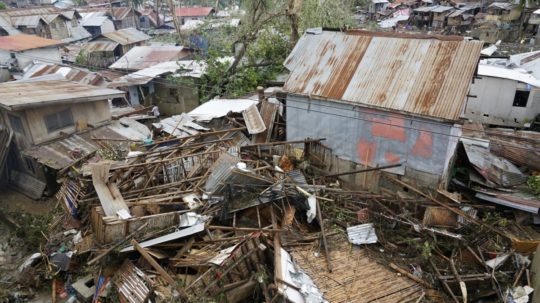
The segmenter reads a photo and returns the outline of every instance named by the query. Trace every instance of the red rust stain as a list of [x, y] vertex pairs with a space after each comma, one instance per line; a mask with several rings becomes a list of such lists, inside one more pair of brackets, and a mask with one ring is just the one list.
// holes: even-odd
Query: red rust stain
[[[339, 100], [341, 99], [351, 80], [357, 71], [357, 68], [361, 61], [371, 41], [371, 37], [355, 37], [355, 42], [351, 49], [345, 51], [343, 57], [338, 58], [334, 56], [329, 61], [329, 67], [333, 72], [322, 91], [321, 95], [335, 100]], [[334, 44], [332, 50], [334, 50], [336, 46]]]
[[420, 133], [412, 149], [412, 153], [413, 155], [425, 158], [431, 158], [433, 154], [433, 138], [431, 133], [426, 131], [420, 131]]
[[376, 155], [377, 149], [377, 144], [376, 142], [372, 142], [362, 139], [360, 139], [357, 145], [357, 149], [359, 161], [361, 164], [369, 166], [371, 165], [375, 155]]
[[372, 132], [371, 132], [374, 137], [381, 137], [393, 140], [404, 142], [406, 141], [406, 135], [404, 126], [405, 122], [403, 118], [395, 117], [390, 117], [386, 118], [374, 118], [370, 120], [373, 121]]
[[385, 152], [384, 157], [386, 163], [389, 164], [395, 164], [400, 162], [400, 157], [397, 155], [393, 153], [389, 152]]

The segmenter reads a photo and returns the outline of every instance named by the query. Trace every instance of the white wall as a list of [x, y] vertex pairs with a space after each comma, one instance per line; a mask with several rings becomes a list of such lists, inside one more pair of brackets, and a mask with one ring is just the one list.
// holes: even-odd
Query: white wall
[[481, 79], [475, 79], [471, 86], [469, 95], [477, 97], [468, 97], [464, 117], [473, 121], [489, 124], [517, 127], [522, 126], [526, 123], [532, 121], [536, 115], [540, 113], [540, 88], [531, 87], [530, 95], [526, 107], [517, 107], [513, 106], [515, 95], [517, 88], [526, 89], [526, 84], [512, 80], [492, 77], [482, 76]]

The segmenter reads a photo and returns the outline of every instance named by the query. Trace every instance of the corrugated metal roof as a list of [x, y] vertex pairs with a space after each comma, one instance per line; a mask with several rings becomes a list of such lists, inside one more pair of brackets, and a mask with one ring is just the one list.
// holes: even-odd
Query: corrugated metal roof
[[34, 15], [32, 16], [27, 16], [13, 17], [11, 18], [12, 22], [12, 25], [16, 27], [23, 26], [30, 28], [35, 28], [39, 26], [40, 22], [43, 22], [44, 24], [48, 24], [47, 20], [38, 15]]
[[115, 20], [122, 20], [127, 17], [132, 10], [132, 8], [128, 7], [113, 7], [112, 9], [112, 13]]
[[11, 51], [21, 51], [60, 45], [64, 42], [56, 40], [44, 38], [37, 36], [32, 35], [20, 34], [21, 35], [5, 36], [0, 36], [0, 49]]
[[174, 73], [179, 70], [183, 70], [183, 72], [179, 72], [177, 76], [199, 77], [203, 74], [206, 67], [204, 63], [193, 60], [189, 60], [185, 61], [169, 61], [160, 63], [155, 65], [135, 72], [115, 79], [108, 87], [119, 87], [145, 84], [157, 77], [162, 75]]
[[65, 79], [84, 84], [103, 87], [107, 85], [107, 81], [97, 73], [92, 72], [65, 66], [61, 66], [53, 64], [36, 63], [31, 66], [27, 69], [23, 75], [22, 80], [40, 77], [45, 75], [58, 74], [62, 75]]
[[119, 43], [111, 41], [92, 41], [85, 44], [84, 50], [89, 53], [96, 52], [111, 52], [115, 50], [115, 49], [119, 44]]
[[66, 80], [56, 80], [54, 81], [36, 81], [32, 82], [18, 81], [6, 82], [0, 84], [0, 107], [10, 110], [16, 110], [69, 102], [72, 103], [93, 101], [119, 97], [123, 97], [125, 93], [118, 90], [97, 87], [73, 82]]
[[151, 37], [145, 34], [145, 33], [134, 28], [126, 28], [119, 30], [115, 31], [101, 34], [105, 37], [118, 43], [122, 45], [126, 45], [140, 42], [149, 40]]
[[66, 38], [61, 40], [67, 43], [69, 43], [89, 38], [92, 36], [84, 27], [80, 26], [76, 27], [72, 27], [71, 30], [71, 37]]
[[19, 30], [12, 26], [11, 22], [9, 18], [10, 17], [5, 17], [1, 15], [0, 16], [0, 28], [7, 32], [8, 35], [17, 35], [22, 33]]
[[347, 233], [349, 241], [350, 242], [357, 245], [364, 244], [370, 244], [377, 243], [378, 239], [376, 234], [375, 229], [372, 223], [363, 224], [349, 227], [347, 227]]
[[183, 46], [137, 46], [129, 50], [126, 54], [109, 67], [115, 69], [139, 70], [150, 67], [162, 62], [180, 60], [191, 55], [191, 51], [186, 50]]
[[209, 121], [215, 118], [219, 118], [227, 115], [229, 112], [240, 113], [242, 112], [251, 106], [259, 102], [247, 99], [214, 99], [206, 102], [194, 109], [190, 112], [188, 114], [196, 120], [199, 121]]
[[497, 8], [505, 10], [510, 10], [514, 8], [515, 6], [514, 4], [505, 2], [494, 2], [487, 7], [489, 8]]
[[249, 134], [258, 134], [263, 132], [266, 130], [266, 126], [256, 106], [252, 105], [246, 109], [242, 114]]
[[101, 26], [108, 20], [111, 22], [107, 17], [98, 13], [87, 13], [89, 14], [85, 14], [83, 18], [82, 17], [81, 25], [84, 26]]
[[523, 72], [519, 70], [507, 68], [500, 66], [491, 65], [485, 64], [479, 64], [478, 69], [478, 74], [482, 76], [486, 76], [513, 80], [525, 83], [532, 85], [536, 87], [540, 87], [540, 81], [530, 74]]
[[348, 32], [324, 32], [319, 35], [305, 34], [299, 41], [283, 65], [291, 72], [283, 90], [291, 93], [332, 100], [348, 102], [413, 114], [457, 121], [462, 110], [472, 77], [476, 68], [483, 42], [476, 41], [464, 41], [462, 37], [417, 35], [355, 31]]
[[214, 10], [212, 7], [183, 7], [181, 8], [176, 8], [176, 16], [179, 17], [190, 17], [207, 16], [211, 14]]

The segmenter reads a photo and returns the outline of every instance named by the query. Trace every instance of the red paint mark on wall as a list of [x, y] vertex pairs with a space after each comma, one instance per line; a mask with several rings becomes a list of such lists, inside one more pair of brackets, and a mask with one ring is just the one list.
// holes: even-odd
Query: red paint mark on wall
[[420, 131], [420, 133], [413, 147], [412, 148], [412, 153], [413, 155], [425, 158], [431, 158], [433, 154], [433, 139], [432, 134], [426, 131]]
[[357, 145], [357, 149], [359, 161], [361, 164], [369, 166], [371, 165], [373, 160], [376, 155], [377, 150], [377, 146], [376, 142], [372, 142], [362, 139], [360, 139]]
[[397, 155], [393, 153], [389, 152], [385, 152], [384, 157], [386, 165], [387, 164], [395, 164], [400, 162], [400, 156]]
[[398, 117], [391, 117], [387, 118], [374, 118], [370, 120], [373, 122], [372, 129], [372, 135], [376, 137], [381, 137], [393, 140], [404, 142], [406, 141], [406, 135], [404, 126], [405, 124], [405, 119]]

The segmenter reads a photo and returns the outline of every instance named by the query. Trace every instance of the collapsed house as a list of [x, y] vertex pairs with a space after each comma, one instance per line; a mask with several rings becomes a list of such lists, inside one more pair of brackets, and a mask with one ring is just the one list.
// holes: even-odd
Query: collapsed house
[[113, 69], [133, 72], [141, 70], [145, 68], [149, 68], [159, 63], [165, 62], [185, 60], [192, 60], [193, 50], [182, 46], [175, 46], [169, 45], [155, 46], [149, 45], [147, 46], [137, 46], [132, 48], [123, 56], [118, 59], [115, 63], [109, 67]]
[[[46, 189], [51, 195], [57, 189], [56, 180], [56, 173], [83, 159], [93, 156], [104, 143], [91, 140], [96, 136], [108, 138], [128, 140], [141, 140], [150, 136], [150, 132], [142, 124], [139, 128], [136, 121], [116, 121], [111, 123], [111, 109], [109, 103], [110, 98], [124, 98], [124, 92], [71, 82], [66, 80], [51, 80], [49, 81], [17, 81], [0, 84], [0, 92], [3, 97], [0, 103], [2, 114], [2, 125], [13, 132], [12, 144], [3, 148], [10, 148], [8, 166], [10, 184], [32, 198], [40, 198]], [[130, 132], [122, 124], [130, 124]]]
[[[369, 167], [395, 165], [388, 170], [421, 185], [433, 188], [445, 187], [448, 181], [451, 164], [460, 130], [459, 117], [465, 105], [466, 96], [477, 65], [482, 43], [475, 41], [465, 41], [461, 37], [429, 36], [424, 37], [359, 31], [337, 32], [324, 31], [320, 34], [304, 34], [284, 64], [291, 73], [283, 88], [287, 93], [287, 140], [297, 140], [307, 138], [326, 138], [325, 144], [342, 160], [335, 163], [336, 167], [354, 167], [356, 162]], [[371, 186], [376, 186], [376, 178], [370, 178]]]

